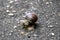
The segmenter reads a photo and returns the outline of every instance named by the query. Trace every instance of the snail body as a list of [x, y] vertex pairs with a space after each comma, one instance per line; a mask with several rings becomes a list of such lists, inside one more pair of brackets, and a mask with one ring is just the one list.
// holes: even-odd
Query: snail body
[[20, 21], [22, 22], [19, 23], [22, 23], [24, 29], [27, 29], [35, 27], [33, 26], [38, 19], [37, 15], [33, 13], [27, 13], [24, 18], [26, 19]]

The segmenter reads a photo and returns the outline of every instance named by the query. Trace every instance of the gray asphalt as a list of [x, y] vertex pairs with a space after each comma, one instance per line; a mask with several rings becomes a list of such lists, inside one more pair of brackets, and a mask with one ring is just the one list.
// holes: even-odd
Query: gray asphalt
[[[60, 40], [60, 0], [0, 0], [0, 40]], [[36, 28], [33, 33], [32, 33], [28, 31], [28, 32], [21, 28], [23, 27], [19, 24], [18, 24], [21, 19], [25, 19], [21, 16], [23, 16], [25, 15], [23, 14], [28, 12], [35, 12], [36, 13], [38, 17], [38, 22], [37, 20], [38, 25], [37, 23]]]

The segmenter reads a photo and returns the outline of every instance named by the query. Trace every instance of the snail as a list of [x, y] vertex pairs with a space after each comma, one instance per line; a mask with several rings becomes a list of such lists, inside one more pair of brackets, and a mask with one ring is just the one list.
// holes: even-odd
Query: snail
[[22, 23], [24, 29], [34, 28], [33, 27], [34, 24], [38, 19], [37, 15], [33, 12], [34, 13], [27, 13], [24, 18], [26, 19], [20, 21], [20, 23]]
[[30, 23], [35, 23], [38, 19], [37, 15], [33, 12], [32, 13], [28, 13], [25, 15], [25, 19], [29, 20]]

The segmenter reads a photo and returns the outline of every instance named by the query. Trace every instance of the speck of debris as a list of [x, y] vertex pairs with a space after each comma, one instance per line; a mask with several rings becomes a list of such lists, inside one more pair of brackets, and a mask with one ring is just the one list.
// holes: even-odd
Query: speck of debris
[[14, 31], [9, 31], [12, 32]]
[[54, 27], [54, 25], [50, 25], [47, 27]]
[[13, 13], [17, 12], [15, 11], [17, 10], [12, 10]]
[[58, 24], [57, 22], [56, 24]]
[[27, 36], [29, 33], [24, 34]]
[[9, 3], [13, 3], [14, 1], [11, 0]]
[[11, 10], [13, 7], [14, 6], [10, 6]]
[[25, 35], [25, 32], [23, 31], [20, 32], [21, 35]]
[[6, 12], [10, 12], [10, 10], [6, 10]]
[[33, 37], [37, 37], [38, 35], [37, 34], [33, 34]]
[[12, 13], [7, 14], [10, 16], [11, 16], [15, 15]]
[[57, 15], [60, 16], [60, 12], [58, 12]]
[[4, 37], [4, 35], [1, 36]]
[[17, 26], [14, 26], [14, 28], [17, 28]]
[[50, 33], [52, 35], [56, 35], [54, 33]]
[[46, 2], [46, 4], [49, 4], [49, 2]]
[[13, 1], [17, 1], [19, 0], [15, 0]]
[[11, 33], [7, 34], [11, 36], [12, 34]]
[[7, 8], [11, 6], [9, 5], [6, 6]]

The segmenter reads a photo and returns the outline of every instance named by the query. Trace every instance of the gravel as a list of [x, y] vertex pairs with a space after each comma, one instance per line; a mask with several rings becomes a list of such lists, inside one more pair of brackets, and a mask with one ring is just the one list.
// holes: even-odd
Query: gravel
[[[60, 40], [60, 0], [0, 0], [0, 40]], [[25, 19], [22, 17], [26, 14], [23, 13], [29, 13], [30, 12], [35, 12], [36, 13], [38, 17], [38, 21], [36, 22], [39, 24], [36, 25], [36, 29], [34, 29], [34, 30], [31, 34], [31, 31], [26, 30], [22, 29], [22, 27], [19, 23], [20, 20]], [[23, 33], [21, 36], [21, 31]]]

